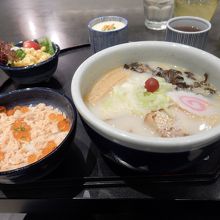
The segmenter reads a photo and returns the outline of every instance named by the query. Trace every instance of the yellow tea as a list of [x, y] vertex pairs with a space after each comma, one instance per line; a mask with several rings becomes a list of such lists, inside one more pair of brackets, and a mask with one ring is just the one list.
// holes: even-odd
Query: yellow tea
[[174, 16], [194, 16], [201, 17], [208, 20], [212, 20], [211, 19], [214, 14], [217, 7], [218, 1], [219, 0], [175, 0], [175, 7]]

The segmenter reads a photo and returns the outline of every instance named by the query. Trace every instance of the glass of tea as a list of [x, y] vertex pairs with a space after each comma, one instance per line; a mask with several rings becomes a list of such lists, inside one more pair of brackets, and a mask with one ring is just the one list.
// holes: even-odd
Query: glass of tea
[[175, 5], [174, 16], [192, 16], [201, 17], [205, 19], [210, 21], [214, 14], [219, 0], [175, 0]]
[[189, 16], [178, 16], [180, 17], [175, 17], [171, 19], [167, 22], [166, 34], [165, 41], [180, 43], [203, 49], [205, 48], [209, 31], [211, 28], [211, 24], [209, 21], [199, 17]]

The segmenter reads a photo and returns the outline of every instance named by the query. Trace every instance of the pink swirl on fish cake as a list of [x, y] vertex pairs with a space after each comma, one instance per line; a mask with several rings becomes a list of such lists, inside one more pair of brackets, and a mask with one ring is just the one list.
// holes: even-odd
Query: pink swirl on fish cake
[[201, 115], [212, 115], [216, 113], [216, 109], [214, 107], [213, 103], [205, 97], [204, 97], [201, 95], [195, 94], [191, 92], [179, 91], [175, 92], [168, 92], [168, 96], [178, 105], [183, 109], [194, 114]]
[[195, 111], [202, 112], [202, 111], [206, 111], [209, 103], [204, 99], [193, 96], [189, 96], [183, 95], [184, 96], [179, 96], [179, 100], [188, 107]]

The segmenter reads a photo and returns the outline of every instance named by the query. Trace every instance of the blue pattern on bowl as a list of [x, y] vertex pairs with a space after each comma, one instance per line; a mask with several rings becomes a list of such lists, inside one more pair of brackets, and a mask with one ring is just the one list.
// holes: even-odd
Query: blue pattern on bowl
[[[210, 28], [211, 30], [211, 26], [210, 22], [204, 19], [196, 17], [190, 16], [182, 16], [178, 17], [175, 17], [169, 20], [167, 24], [166, 35], [165, 40], [171, 42], [175, 42], [180, 43], [191, 46], [196, 47], [200, 49], [204, 49], [207, 43], [207, 39]], [[192, 32], [177, 30], [179, 29], [175, 29], [175, 27], [195, 27], [199, 28], [199, 31]]]
[[[94, 19], [90, 21], [88, 25], [90, 42], [93, 52], [95, 53], [101, 50], [115, 45], [124, 43], [128, 42], [128, 21], [124, 18], [117, 16], [103, 16]], [[121, 22], [125, 24], [125, 26], [119, 29], [108, 31], [98, 31], [93, 29], [92, 27], [97, 24], [105, 21], [117, 21]]]

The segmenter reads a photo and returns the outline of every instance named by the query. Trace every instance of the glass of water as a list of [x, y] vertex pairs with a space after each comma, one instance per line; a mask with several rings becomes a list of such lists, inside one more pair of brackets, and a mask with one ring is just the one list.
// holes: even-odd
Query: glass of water
[[143, 0], [144, 9], [145, 21], [145, 26], [150, 29], [157, 30], [161, 30], [166, 29], [166, 25], [168, 20], [173, 16], [174, 6], [174, 0]]

